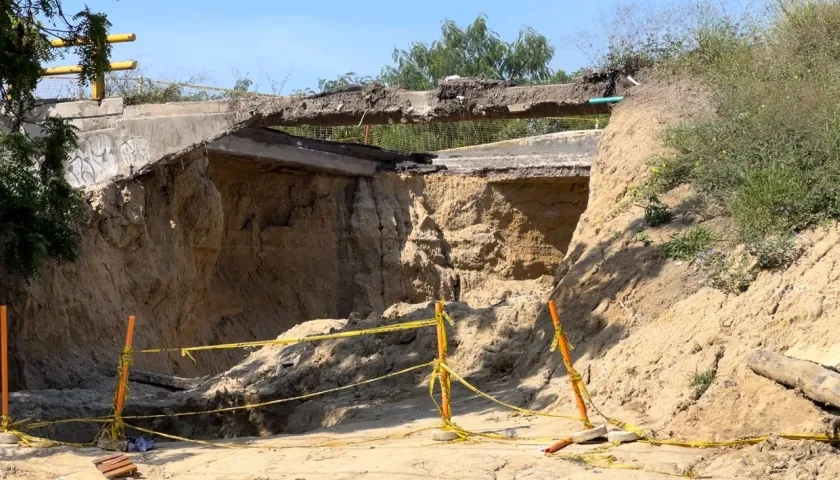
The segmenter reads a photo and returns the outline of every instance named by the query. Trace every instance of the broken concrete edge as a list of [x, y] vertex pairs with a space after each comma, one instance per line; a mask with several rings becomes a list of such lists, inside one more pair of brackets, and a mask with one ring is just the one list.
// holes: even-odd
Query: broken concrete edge
[[448, 82], [442, 82], [435, 91], [409, 91], [398, 88], [372, 84], [358, 89], [304, 97], [268, 97], [243, 95], [231, 99], [231, 110], [252, 112], [263, 126], [321, 125], [325, 126], [447, 122], [489, 119], [512, 119], [605, 114], [611, 112], [608, 105], [592, 105], [589, 100], [603, 95], [609, 86], [608, 82], [520, 86], [512, 86], [505, 82], [470, 79], [458, 79]]
[[[512, 118], [575, 113], [577, 108], [589, 108], [588, 99], [603, 86], [587, 83], [510, 87], [503, 83], [463, 79], [452, 83], [442, 83], [437, 90], [425, 92], [409, 92], [391, 87], [373, 85], [351, 92], [342, 92], [313, 97], [282, 97], [274, 98], [243, 96], [224, 101], [153, 105], [125, 107], [134, 113], [127, 115], [76, 119], [84, 126], [94, 128], [80, 133], [80, 145], [68, 167], [68, 177], [72, 185], [82, 187], [97, 186], [146, 174], [152, 170], [230, 135], [245, 136], [244, 130], [259, 131], [261, 127], [308, 124], [337, 125], [407, 122], [454, 121], [481, 118]], [[408, 172], [424, 172], [430, 169], [404, 166], [414, 164], [424, 165], [431, 156], [420, 154], [397, 154], [379, 149], [376, 160], [391, 157], [381, 169]], [[332, 153], [357, 155], [363, 149], [370, 153], [377, 148], [368, 145], [346, 144], [296, 137], [296, 143], [313, 145], [313, 150], [335, 149]], [[109, 154], [90, 162], [85, 159], [101, 151]], [[329, 171], [337, 162], [325, 160]], [[550, 104], [555, 106], [552, 113], [544, 109]], [[524, 108], [525, 103], [536, 107]]]

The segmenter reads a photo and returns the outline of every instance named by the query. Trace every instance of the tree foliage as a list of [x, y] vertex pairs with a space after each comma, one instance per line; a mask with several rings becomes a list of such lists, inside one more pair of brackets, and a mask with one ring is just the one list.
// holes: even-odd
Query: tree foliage
[[548, 64], [554, 56], [554, 48], [546, 37], [527, 27], [520, 31], [517, 39], [511, 42], [504, 42], [496, 32], [488, 27], [486, 17], [480, 14], [473, 23], [462, 29], [452, 20], [444, 21], [441, 30], [441, 38], [429, 44], [418, 42], [412, 43], [407, 50], [395, 49], [392, 57], [395, 65], [384, 67], [381, 78], [388, 84], [400, 85], [407, 89], [422, 90], [435, 88], [440, 80], [452, 75], [504, 80], [520, 83], [533, 83], [548, 80], [553, 74]]
[[514, 41], [506, 42], [494, 31], [488, 27], [486, 15], [479, 15], [474, 22], [461, 29], [454, 21], [445, 20], [441, 26], [441, 38], [429, 44], [414, 41], [407, 49], [395, 49], [392, 56], [394, 64], [383, 68], [379, 77], [361, 76], [352, 71], [333, 80], [319, 79], [320, 92], [331, 92], [353, 85], [363, 85], [378, 81], [387, 85], [398, 86], [411, 90], [426, 90], [435, 88], [439, 81], [451, 76], [471, 77], [512, 81], [519, 84], [536, 83], [561, 83], [570, 81], [572, 77], [562, 70], [554, 71], [549, 66], [555, 51], [549, 40], [530, 27], [523, 28]]
[[[54, 118], [39, 121], [33, 113], [36, 103], [34, 95], [43, 64], [73, 53], [78, 56], [81, 69], [79, 85], [86, 85], [109, 70], [110, 45], [105, 41], [111, 25], [104, 14], [91, 12], [87, 7], [74, 14], [65, 13], [61, 0], [0, 0], [0, 107], [3, 123], [0, 127], [0, 263], [28, 280], [37, 275], [44, 261], [50, 258], [57, 262], [72, 261], [77, 258], [80, 240], [78, 227], [82, 211], [82, 194], [69, 185], [65, 178], [67, 159], [78, 143], [75, 129], [66, 120]], [[61, 39], [72, 46], [64, 49], [50, 48], [50, 41], [54, 39]]]
[[[546, 37], [528, 27], [523, 28], [513, 42], [506, 42], [494, 31], [489, 28], [485, 15], [479, 15], [474, 22], [462, 28], [449, 19], [443, 22], [440, 39], [429, 44], [414, 42], [406, 50], [394, 49], [392, 66], [384, 66], [379, 77], [362, 76], [351, 71], [332, 80], [320, 79], [318, 89], [322, 94], [376, 82], [412, 90], [427, 90], [436, 88], [439, 82], [449, 76], [471, 77], [512, 81], [519, 84], [548, 83], [564, 83], [572, 81], [576, 73], [571, 76], [562, 70], [553, 71], [549, 66], [554, 54], [554, 48]], [[442, 131], [423, 130], [415, 125], [389, 125], [373, 129], [369, 140], [376, 145], [406, 151], [424, 151], [430, 147], [449, 148], [559, 131], [566, 128], [557, 119], [534, 119], [476, 123], [468, 122], [449, 123]], [[363, 127], [345, 126], [331, 128], [323, 137], [337, 141], [359, 141], [364, 137], [359, 133]], [[323, 132], [302, 128], [287, 130], [302, 134], [319, 135]], [[296, 93], [312, 95], [311, 89]]]

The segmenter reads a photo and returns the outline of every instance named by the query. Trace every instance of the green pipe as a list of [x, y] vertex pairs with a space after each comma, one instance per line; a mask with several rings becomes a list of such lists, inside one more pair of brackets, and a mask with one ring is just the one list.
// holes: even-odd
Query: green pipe
[[589, 103], [594, 105], [610, 103], [617, 103], [623, 100], [624, 96], [615, 96], [617, 97], [594, 98], [589, 99]]

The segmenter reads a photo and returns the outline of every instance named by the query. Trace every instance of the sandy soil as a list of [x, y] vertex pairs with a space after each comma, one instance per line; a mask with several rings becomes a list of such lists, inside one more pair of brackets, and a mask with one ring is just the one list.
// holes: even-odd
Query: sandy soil
[[[694, 449], [638, 443], [615, 446], [607, 443], [572, 446], [549, 458], [540, 452], [552, 439], [564, 437], [581, 428], [576, 421], [523, 415], [508, 411], [457, 386], [453, 387], [454, 422], [473, 432], [500, 433], [513, 428], [517, 435], [511, 440], [484, 440], [450, 443], [433, 442], [431, 435], [440, 423], [430, 398], [417, 388], [417, 395], [403, 401], [374, 405], [362, 399], [346, 406], [346, 398], [332, 400], [345, 405], [340, 414], [349, 421], [305, 434], [218, 441], [212, 445], [163, 441], [150, 453], [129, 455], [145, 479], [171, 479], [265, 480], [274, 479], [478, 479], [660, 479], [694, 475], [694, 478], [737, 479], [745, 478], [798, 479], [835, 478], [832, 473], [840, 470], [840, 460], [830, 446], [809, 442], [797, 442], [773, 439], [760, 445], [738, 448]], [[63, 448], [39, 449], [0, 447], [0, 479], [48, 479], [77, 480], [102, 478], [93, 466], [92, 460], [108, 452], [95, 448], [81, 449]], [[507, 400], [516, 394], [516, 386], [501, 384], [488, 387], [489, 393]]]
[[[634, 444], [614, 447], [608, 444], [571, 446], [560, 453], [564, 456], [545, 457], [540, 450], [553, 438], [562, 437], [580, 428], [575, 421], [523, 416], [496, 408], [483, 399], [467, 396], [466, 392], [455, 389], [456, 409], [467, 412], [454, 420], [463, 427], [477, 432], [502, 432], [510, 428], [517, 430], [515, 440], [442, 443], [433, 441], [430, 434], [440, 423], [427, 395], [377, 407], [360, 408], [354, 422], [302, 435], [287, 435], [265, 438], [244, 438], [219, 442], [214, 446], [173, 442], [162, 443], [152, 452], [130, 455], [145, 479], [197, 479], [242, 480], [273, 479], [356, 479], [435, 478], [471, 479], [651, 479], [670, 478], [694, 470], [708, 478], [752, 478], [766, 467], [746, 468], [738, 459], [752, 456], [755, 448], [702, 450]], [[102, 478], [92, 465], [92, 460], [106, 452], [95, 448], [83, 449], [60, 448], [38, 449], [8, 447], [0, 450], [0, 479], [51, 479], [76, 480]], [[614, 455], [616, 463], [609, 467], [601, 457], [605, 454]], [[592, 454], [590, 465], [574, 455]], [[800, 477], [771, 476], [775, 478], [812, 478]]]

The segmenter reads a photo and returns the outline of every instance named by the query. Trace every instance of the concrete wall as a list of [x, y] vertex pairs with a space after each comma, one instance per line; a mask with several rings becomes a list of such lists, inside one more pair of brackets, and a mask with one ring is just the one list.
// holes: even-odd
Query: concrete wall
[[491, 182], [519, 181], [528, 178], [533, 179], [565, 177], [587, 177], [603, 130], [588, 130], [586, 131], [569, 131], [435, 152], [436, 157], [432, 164], [444, 166], [450, 171], [467, 174], [483, 176]]
[[[85, 187], [106, 183], [115, 179], [143, 171], [146, 167], [162, 158], [213, 137], [248, 117], [231, 111], [227, 102], [220, 101], [153, 105], [124, 106], [121, 98], [111, 98], [101, 102], [89, 101], [46, 103], [35, 110], [35, 118], [60, 117], [69, 119], [79, 130], [78, 148], [71, 154], [66, 177], [72, 186]], [[38, 135], [37, 129], [30, 129], [29, 134]]]

